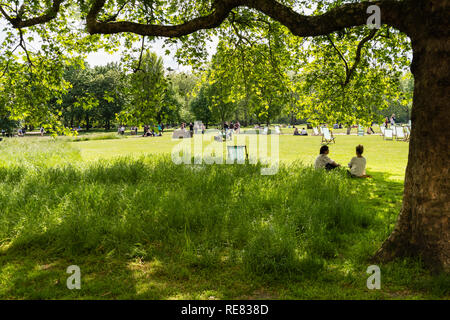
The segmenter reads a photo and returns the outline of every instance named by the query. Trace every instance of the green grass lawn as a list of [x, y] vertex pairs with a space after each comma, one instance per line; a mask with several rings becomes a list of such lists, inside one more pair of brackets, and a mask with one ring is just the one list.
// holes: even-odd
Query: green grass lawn
[[[389, 175], [391, 179], [401, 180], [404, 178], [409, 144], [401, 141], [385, 141], [382, 137], [377, 135], [371, 136], [336, 136], [336, 144], [329, 144], [330, 150], [330, 158], [345, 166], [355, 154], [355, 147], [359, 144], [363, 144], [365, 149], [364, 154], [367, 160], [367, 170], [370, 172], [381, 172]], [[172, 140], [171, 135], [167, 134], [161, 137], [132, 137], [128, 136], [128, 139], [112, 140], [93, 140], [76, 142], [76, 145], [79, 149], [84, 160], [110, 159], [119, 156], [137, 156], [145, 154], [170, 154], [173, 147], [181, 140]], [[321, 137], [315, 136], [303, 136], [281, 135], [280, 140], [279, 155], [280, 161], [286, 162], [301, 161], [306, 165], [313, 164], [315, 159], [318, 155], [321, 144]]]
[[[336, 136], [336, 144], [330, 144], [330, 157], [345, 166], [353, 155], [356, 144], [364, 144], [368, 166], [367, 171], [374, 179], [348, 179], [344, 170], [328, 173], [310, 169], [320, 147], [320, 137], [280, 135], [280, 170], [275, 176], [261, 176], [260, 165], [174, 165], [168, 156], [178, 141], [172, 141], [170, 135], [150, 138], [130, 137], [115, 139], [97, 134], [87, 136], [92, 140], [71, 142], [67, 137], [52, 141], [47, 138], [8, 139], [0, 143], [0, 299], [315, 299], [449, 299], [450, 278], [446, 275], [432, 275], [423, 269], [419, 260], [403, 259], [381, 266], [382, 278], [381, 290], [367, 290], [366, 285], [368, 261], [392, 229], [401, 206], [404, 172], [407, 160], [408, 142], [384, 141], [381, 136]], [[68, 290], [66, 286], [66, 268], [73, 264], [80, 266], [82, 275], [81, 290]]]

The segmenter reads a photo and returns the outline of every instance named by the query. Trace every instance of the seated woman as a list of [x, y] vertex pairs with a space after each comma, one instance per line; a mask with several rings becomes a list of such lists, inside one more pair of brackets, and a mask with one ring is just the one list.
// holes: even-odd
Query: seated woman
[[356, 157], [353, 157], [348, 165], [350, 169], [349, 173], [351, 177], [366, 178], [371, 178], [371, 176], [367, 175], [366, 174], [365, 170], [366, 164], [366, 160], [362, 155], [364, 148], [361, 144], [356, 147]]
[[294, 131], [294, 135], [300, 135], [299, 130], [298, 132], [298, 128], [295, 128]]

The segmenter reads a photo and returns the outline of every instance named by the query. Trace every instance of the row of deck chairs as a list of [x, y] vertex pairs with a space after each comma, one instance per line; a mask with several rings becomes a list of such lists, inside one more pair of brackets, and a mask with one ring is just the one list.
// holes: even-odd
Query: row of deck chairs
[[[281, 131], [279, 126], [275, 126], [274, 129], [274, 133], [277, 134], [281, 134]], [[263, 131], [260, 133], [263, 134], [267, 135], [268, 133], [268, 127], [264, 127]], [[271, 133], [273, 134], [272, 130]]]
[[394, 126], [390, 128], [386, 128], [383, 126], [380, 127], [383, 137], [384, 140], [394, 140], [394, 136], [396, 141], [409, 141], [410, 137], [410, 129], [408, 126], [404, 127], [400, 126]]
[[[323, 144], [327, 144], [332, 142], [335, 143], [335, 139], [329, 129], [325, 127], [319, 127], [319, 130], [317, 127], [313, 127], [313, 135], [317, 136], [321, 135], [322, 136], [322, 140], [321, 143]], [[319, 132], [320, 129], [320, 134]]]

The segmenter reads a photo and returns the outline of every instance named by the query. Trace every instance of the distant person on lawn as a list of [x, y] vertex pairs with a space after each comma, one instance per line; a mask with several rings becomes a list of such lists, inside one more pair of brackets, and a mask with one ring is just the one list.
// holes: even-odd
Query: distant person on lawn
[[391, 127], [395, 126], [396, 120], [395, 114], [392, 114], [391, 118], [390, 119]]
[[325, 145], [320, 148], [320, 153], [318, 157], [316, 158], [315, 163], [315, 168], [318, 169], [322, 169], [331, 170], [335, 168], [341, 166], [328, 157], [329, 151], [329, 147]]
[[352, 177], [365, 178], [369, 178], [372, 176], [367, 175], [365, 170], [366, 166], [366, 160], [362, 155], [364, 148], [361, 144], [356, 147], [356, 157], [353, 157], [348, 165], [350, 169], [349, 173]]

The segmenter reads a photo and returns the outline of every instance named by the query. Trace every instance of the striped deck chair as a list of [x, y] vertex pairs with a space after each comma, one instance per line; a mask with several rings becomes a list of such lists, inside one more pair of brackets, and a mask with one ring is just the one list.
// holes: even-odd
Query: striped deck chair
[[246, 145], [242, 145], [238, 146], [227, 146], [227, 158], [226, 162], [227, 164], [234, 163], [235, 161], [239, 164], [243, 164], [248, 159], [248, 155]]
[[364, 127], [360, 126], [358, 126], [358, 130], [357, 135], [360, 136], [364, 136]]

